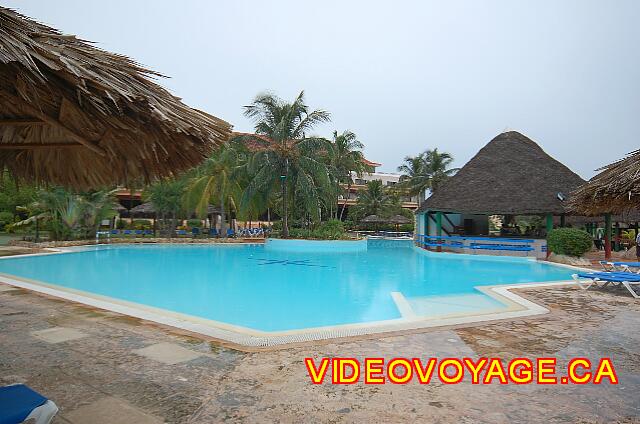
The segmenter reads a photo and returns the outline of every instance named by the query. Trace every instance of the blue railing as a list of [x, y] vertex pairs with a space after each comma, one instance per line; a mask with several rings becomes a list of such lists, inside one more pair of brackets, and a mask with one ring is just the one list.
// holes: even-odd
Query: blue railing
[[532, 244], [536, 241], [532, 239], [506, 238], [492, 237], [437, 236], [419, 234], [417, 237], [417, 243], [424, 248], [442, 248], [461, 249], [465, 248], [480, 251], [514, 251], [527, 252], [536, 250]]

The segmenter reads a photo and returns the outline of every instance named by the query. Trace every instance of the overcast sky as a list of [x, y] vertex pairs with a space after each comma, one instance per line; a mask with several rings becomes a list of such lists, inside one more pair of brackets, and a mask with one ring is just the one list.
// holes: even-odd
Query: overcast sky
[[333, 122], [318, 129], [320, 135], [329, 136], [333, 130], [353, 130], [365, 144], [367, 158], [384, 164], [381, 170], [393, 172], [405, 157], [433, 147], [452, 153], [460, 167], [494, 136], [506, 129], [519, 130], [540, 144], [546, 151], [586, 179], [594, 175], [594, 170], [640, 147], [640, 80], [639, 75], [640, 1], [508, 1], [290, 1], [161, 1], [21, 0], [1, 3], [68, 33], [96, 42], [99, 47], [126, 55], [172, 78], [160, 82], [188, 104], [229, 121], [238, 131], [251, 131], [252, 125], [241, 112], [257, 93], [267, 90], [289, 100], [304, 88], [309, 106], [331, 111]]

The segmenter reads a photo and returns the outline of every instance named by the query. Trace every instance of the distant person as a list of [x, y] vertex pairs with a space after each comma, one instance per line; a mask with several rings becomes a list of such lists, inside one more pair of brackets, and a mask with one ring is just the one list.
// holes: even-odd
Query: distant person
[[636, 256], [638, 261], [640, 262], [640, 231], [638, 231], [635, 241], [636, 245]]

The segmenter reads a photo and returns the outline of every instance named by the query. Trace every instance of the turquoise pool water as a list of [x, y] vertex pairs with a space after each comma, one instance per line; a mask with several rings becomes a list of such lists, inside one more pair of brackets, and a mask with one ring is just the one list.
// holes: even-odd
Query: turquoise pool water
[[6, 259], [0, 260], [0, 273], [23, 277], [52, 284], [263, 331], [277, 331], [394, 319], [402, 317], [390, 293], [401, 292], [420, 314], [455, 312], [472, 308], [501, 307], [498, 302], [482, 294], [473, 286], [564, 280], [570, 279], [570, 270], [545, 264], [521, 260], [497, 260], [454, 255], [425, 254], [412, 247], [410, 242], [403, 243], [378, 241], [369, 243], [366, 251], [342, 252], [338, 241], [334, 250], [320, 252], [309, 250], [280, 250], [258, 245], [186, 245], [108, 246], [70, 253]]

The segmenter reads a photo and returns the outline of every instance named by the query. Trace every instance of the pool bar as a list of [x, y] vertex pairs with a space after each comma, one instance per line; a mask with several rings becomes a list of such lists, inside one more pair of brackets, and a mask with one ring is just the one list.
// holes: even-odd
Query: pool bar
[[516, 256], [527, 256], [539, 258], [545, 258], [547, 250], [546, 244], [546, 240], [540, 239], [503, 238], [497, 237], [463, 236], [435, 236], [423, 234], [418, 234], [415, 238], [416, 244], [420, 247], [430, 250], [456, 252], [472, 254]]

